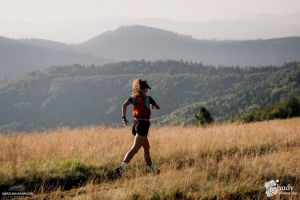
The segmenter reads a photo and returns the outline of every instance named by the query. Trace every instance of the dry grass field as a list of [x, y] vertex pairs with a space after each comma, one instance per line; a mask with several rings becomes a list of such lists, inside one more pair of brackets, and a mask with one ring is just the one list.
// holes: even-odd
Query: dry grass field
[[286, 120], [277, 120], [247, 124], [234, 124], [214, 125], [206, 128], [196, 127], [151, 127], [149, 135], [152, 159], [155, 167], [160, 168], [160, 174], [153, 174], [145, 173], [146, 166], [144, 162], [142, 148], [127, 166], [126, 171], [120, 179], [114, 179], [113, 174], [114, 169], [121, 163], [126, 152], [131, 148], [133, 140], [130, 126], [122, 128], [88, 127], [72, 129], [66, 128], [61, 128], [40, 133], [12, 133], [8, 135], [0, 135], [0, 188], [2, 192], [15, 185], [23, 185], [27, 192], [33, 192], [33, 196], [28, 199], [140, 199], [268, 199], [264, 183], [271, 180], [280, 180], [279, 185], [284, 186], [289, 185], [293, 187], [294, 194], [278, 194], [271, 197], [271, 199], [300, 199], [300, 117]]

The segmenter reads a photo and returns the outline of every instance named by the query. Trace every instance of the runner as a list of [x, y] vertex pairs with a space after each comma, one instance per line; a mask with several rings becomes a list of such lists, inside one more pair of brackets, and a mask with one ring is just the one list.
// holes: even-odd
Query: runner
[[157, 110], [160, 109], [159, 105], [155, 102], [153, 98], [147, 95], [148, 89], [151, 89], [148, 84], [146, 80], [144, 81], [140, 79], [136, 79], [133, 83], [132, 88], [132, 95], [129, 99], [125, 101], [122, 107], [122, 120], [124, 125], [127, 125], [129, 123], [126, 117], [126, 113], [127, 107], [131, 104], [133, 105], [132, 114], [134, 118], [132, 129], [132, 133], [134, 136], [134, 142], [132, 147], [126, 154], [124, 160], [120, 166], [116, 168], [116, 174], [121, 175], [124, 171], [126, 166], [138, 151], [142, 146], [144, 150], [144, 158], [148, 166], [147, 168], [149, 172], [154, 172], [154, 167], [151, 160], [150, 151], [150, 147], [149, 142], [147, 137], [150, 125], [150, 118], [151, 112], [150, 108]]

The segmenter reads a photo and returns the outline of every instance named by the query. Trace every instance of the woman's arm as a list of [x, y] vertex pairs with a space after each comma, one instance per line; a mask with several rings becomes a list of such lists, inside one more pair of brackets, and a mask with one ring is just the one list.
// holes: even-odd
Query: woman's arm
[[160, 108], [158, 104], [154, 104], [153, 106], [152, 104], [150, 105], [152, 109], [159, 110]]
[[159, 105], [155, 102], [153, 98], [150, 96], [150, 106], [152, 109], [159, 110], [160, 109]]
[[126, 118], [127, 105], [128, 106], [131, 104], [129, 100], [126, 100], [122, 106], [122, 120], [124, 125], [127, 125], [129, 123], [127, 119]]

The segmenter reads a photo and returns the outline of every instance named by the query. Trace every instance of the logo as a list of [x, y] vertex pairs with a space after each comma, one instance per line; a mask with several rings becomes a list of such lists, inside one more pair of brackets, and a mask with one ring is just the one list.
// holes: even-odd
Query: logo
[[8, 191], [13, 192], [23, 192], [25, 189], [23, 185], [19, 185], [17, 186], [13, 186], [8, 189]]
[[279, 183], [280, 182], [277, 178], [276, 182], [275, 180], [271, 180], [267, 182], [266, 181], [264, 185], [266, 188], [266, 195], [269, 197], [273, 196], [277, 194], [279, 194], [294, 195], [298, 193], [294, 192], [293, 191], [293, 187], [289, 184], [286, 186], [280, 186]]
[[268, 197], [270, 197], [277, 194], [279, 191], [278, 187], [277, 186], [277, 182], [278, 184], [279, 180], [276, 180], [276, 182], [273, 180], [269, 181], [264, 183], [266, 184], [264, 184], [266, 188], [266, 193]]
[[25, 192], [25, 187], [23, 185], [19, 185], [17, 186], [13, 186], [7, 189], [9, 190], [5, 192], [2, 192], [2, 196], [4, 196], [9, 199], [14, 198], [23, 198], [32, 196], [34, 194], [31, 192]]

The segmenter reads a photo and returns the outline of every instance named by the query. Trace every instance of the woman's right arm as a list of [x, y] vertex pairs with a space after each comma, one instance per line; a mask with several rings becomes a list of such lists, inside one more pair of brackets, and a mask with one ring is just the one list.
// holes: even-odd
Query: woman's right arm
[[126, 118], [127, 105], [128, 106], [132, 103], [128, 100], [126, 100], [122, 106], [122, 120], [124, 125], [127, 125], [129, 123], [127, 119]]

